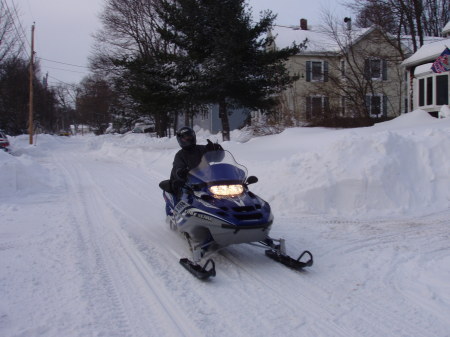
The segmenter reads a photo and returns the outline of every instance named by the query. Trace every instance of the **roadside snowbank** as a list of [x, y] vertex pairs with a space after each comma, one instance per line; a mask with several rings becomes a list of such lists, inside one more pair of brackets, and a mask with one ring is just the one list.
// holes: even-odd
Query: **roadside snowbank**
[[40, 164], [31, 156], [24, 154], [18, 157], [14, 156], [0, 150], [0, 198], [4, 197], [8, 197], [12, 194], [28, 195], [55, 188], [58, 184], [57, 177], [52, 177], [51, 171]]
[[[350, 218], [373, 218], [399, 216], [415, 216], [444, 210], [450, 207], [450, 125], [450, 119], [436, 119], [419, 110], [371, 127], [345, 130], [317, 128], [291, 128], [280, 134], [249, 139], [248, 131], [232, 133], [232, 141], [222, 143], [224, 148], [231, 151], [239, 162], [248, 167], [250, 174], [258, 176], [260, 182], [252, 186], [253, 190], [269, 201], [277, 214], [320, 214]], [[160, 180], [168, 177], [174, 155], [179, 148], [175, 138], [156, 139], [143, 134], [126, 134], [128, 135], [84, 136], [67, 138], [42, 136], [38, 147], [21, 149], [22, 156], [16, 158], [2, 153], [0, 164], [3, 168], [0, 186], [3, 194], [26, 189], [30, 191], [56, 185], [55, 178], [40, 165], [34, 163], [30, 156], [38, 156], [40, 151], [51, 151], [53, 146], [61, 146], [60, 142], [70, 143], [84, 141], [86, 154], [115, 161], [125, 161], [135, 166], [151, 168], [160, 174]], [[203, 130], [198, 130], [198, 144], [205, 144], [207, 138], [217, 141], [220, 135], [210, 135]]]

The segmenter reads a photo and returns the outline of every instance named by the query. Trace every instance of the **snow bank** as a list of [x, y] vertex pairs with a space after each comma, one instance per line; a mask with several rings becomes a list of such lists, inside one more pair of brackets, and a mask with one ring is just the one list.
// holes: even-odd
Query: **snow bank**
[[40, 156], [40, 151], [50, 151], [52, 146], [57, 146], [54, 141], [54, 137], [48, 136], [43, 148], [39, 148], [32, 146], [27, 146], [28, 137], [23, 136], [19, 137], [10, 137], [12, 154], [0, 151], [0, 198], [4, 197], [8, 198], [13, 194], [28, 195], [50, 190], [60, 186], [60, 181], [59, 176], [54, 174], [52, 170], [39, 163], [35, 158]]
[[[448, 159], [450, 155], [450, 123], [443, 123], [420, 110], [387, 122], [378, 124], [370, 128], [334, 131], [327, 131], [327, 137], [313, 137], [316, 141], [315, 147], [303, 149], [267, 166], [266, 170], [258, 169], [260, 175], [267, 179], [267, 183], [258, 187], [259, 193], [267, 198], [275, 209], [282, 214], [288, 214], [293, 212], [335, 215], [337, 216], [367, 218], [425, 214], [450, 208], [450, 163]], [[287, 139], [279, 140], [280, 144], [301, 141], [300, 137], [289, 134]]]
[[[268, 201], [278, 215], [307, 214], [320, 214], [352, 218], [373, 218], [399, 216], [415, 216], [448, 209], [450, 205], [450, 135], [450, 118], [436, 119], [420, 109], [387, 122], [380, 123], [372, 127], [344, 130], [317, 128], [293, 128], [276, 135], [252, 138], [249, 130], [232, 132], [232, 141], [222, 143], [223, 147], [231, 152], [239, 162], [248, 167], [249, 174], [258, 176], [260, 183], [251, 186], [252, 190]], [[42, 137], [38, 149], [22, 148], [23, 155], [17, 158], [2, 153], [1, 162], [4, 173], [1, 178], [0, 187], [5, 194], [26, 189], [32, 191], [58, 184], [45, 167], [31, 160], [30, 156], [39, 157], [39, 151], [51, 151], [52, 147], [65, 146], [69, 152], [71, 147], [88, 155], [113, 161], [123, 161], [133, 166], [143, 167], [156, 173], [155, 180], [168, 178], [174, 156], [179, 148], [175, 138], [156, 138], [144, 134], [60, 137]], [[198, 144], [205, 144], [207, 138], [217, 142], [221, 139], [221, 135], [211, 135], [203, 130], [197, 130]]]
[[439, 113], [439, 118], [450, 118], [450, 109], [448, 105], [443, 105], [440, 110]]
[[54, 186], [51, 182], [52, 180], [50, 172], [40, 165], [39, 165], [29, 156], [24, 155], [20, 157], [15, 157], [2, 151], [0, 153], [0, 198], [9, 196], [16, 193], [31, 194], [54, 187]]

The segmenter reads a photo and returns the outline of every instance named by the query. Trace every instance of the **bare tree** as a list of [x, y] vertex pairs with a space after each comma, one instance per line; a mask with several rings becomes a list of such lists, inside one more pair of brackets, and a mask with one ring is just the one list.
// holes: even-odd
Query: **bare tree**
[[314, 91], [319, 92], [328, 98], [325, 113], [325, 118], [340, 116], [366, 118], [387, 116], [388, 109], [391, 115], [398, 115], [401, 111], [401, 92], [403, 77], [398, 66], [402, 59], [402, 55], [399, 51], [399, 47], [395, 45], [395, 39], [389, 43], [386, 42], [386, 36], [383, 31], [374, 27], [364, 30], [352, 30], [341, 20], [337, 20], [331, 13], [325, 13], [323, 17], [324, 22], [323, 33], [328, 34], [338, 47], [336, 52], [328, 53], [329, 60], [327, 77], [329, 84], [319, 83]]
[[441, 36], [442, 30], [445, 25], [450, 19], [449, 5], [448, 0], [354, 0], [346, 5], [353, 10], [357, 16], [355, 23], [361, 27], [368, 27], [374, 24], [381, 26], [385, 32], [398, 35], [411, 35], [413, 50], [416, 51], [424, 42], [424, 36]]
[[82, 122], [91, 126], [93, 126], [98, 134], [103, 134], [111, 120], [111, 106], [113, 105], [114, 95], [107, 81], [95, 75], [84, 78], [80, 85], [76, 100], [76, 111]]
[[[135, 111], [128, 111], [124, 109], [116, 116], [127, 116], [127, 122], [138, 117], [152, 116], [155, 121], [157, 131], [159, 136], [164, 136], [169, 122], [177, 119], [171, 117], [175, 112], [174, 108], [165, 106], [162, 100], [161, 96], [170, 94], [170, 86], [166, 86], [163, 91], [164, 84], [157, 82], [164, 79], [161, 70], [165, 69], [159, 61], [158, 56], [163, 51], [171, 50], [172, 46], [164, 42], [160, 35], [159, 30], [162, 24], [156, 11], [158, 4], [157, 0], [107, 0], [103, 12], [100, 17], [103, 25], [101, 30], [95, 35], [97, 44], [91, 62], [94, 72], [101, 73], [102, 77], [111, 79], [120, 90], [116, 90], [120, 101], [128, 102], [128, 106], [133, 107]], [[189, 116], [189, 109], [185, 110], [185, 115]], [[174, 101], [174, 94], [171, 100]]]
[[67, 130], [71, 124], [76, 124], [75, 114], [76, 92], [76, 86], [69, 84], [61, 83], [53, 88], [56, 99], [58, 103], [58, 114], [56, 123], [60, 130]]
[[127, 56], [138, 56], [142, 58], [150, 57], [162, 48], [168, 48], [161, 40], [158, 31], [160, 24], [156, 10], [156, 1], [152, 0], [107, 0], [105, 7], [100, 17], [103, 27], [95, 36], [97, 44], [95, 50], [91, 59], [94, 70], [106, 69], [110, 70], [117, 69], [111, 62], [112, 60], [121, 59]]
[[0, 4], [0, 64], [7, 58], [11, 58], [19, 56], [23, 48], [23, 44], [24, 38], [22, 33], [19, 28], [20, 26], [18, 21], [16, 20], [18, 11], [14, 3], [9, 5], [5, 2], [1, 1]]

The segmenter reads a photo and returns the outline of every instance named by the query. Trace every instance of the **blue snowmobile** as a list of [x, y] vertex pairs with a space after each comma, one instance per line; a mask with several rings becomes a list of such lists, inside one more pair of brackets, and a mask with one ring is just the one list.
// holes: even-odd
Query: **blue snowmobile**
[[[183, 257], [180, 262], [191, 274], [200, 279], [206, 279], [216, 275], [215, 264], [209, 256], [219, 250], [232, 244], [248, 243], [265, 249], [265, 255], [291, 268], [298, 270], [313, 265], [313, 257], [309, 251], [304, 251], [297, 260], [290, 257], [286, 254], [285, 240], [269, 238], [269, 234], [273, 221], [273, 215], [269, 204], [247, 189], [249, 185], [255, 183], [259, 180], [254, 176], [247, 176], [247, 169], [236, 162], [233, 156], [227, 150], [205, 152], [199, 165], [189, 171], [187, 178], [179, 201], [173, 193], [169, 180], [162, 181], [159, 185], [162, 190], [166, 205], [167, 219], [171, 229], [176, 230], [184, 236], [188, 242], [192, 255], [192, 260]], [[207, 261], [201, 266], [202, 259]]]

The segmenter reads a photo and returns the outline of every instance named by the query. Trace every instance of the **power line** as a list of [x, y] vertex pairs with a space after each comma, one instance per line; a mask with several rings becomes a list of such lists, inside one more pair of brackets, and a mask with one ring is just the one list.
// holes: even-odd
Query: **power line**
[[89, 67], [78, 65], [76, 65], [72, 64], [59, 61], [52, 60], [41, 57], [38, 57], [38, 59], [46, 61], [60, 64], [67, 65], [75, 67], [77, 67], [89, 69]]
[[[26, 37], [26, 33], [24, 32], [23, 28], [20, 23], [20, 20], [17, 15], [18, 23], [19, 23], [22, 30], [22, 34], [20, 33], [18, 28], [17, 27], [15, 18], [13, 16], [12, 12], [9, 7], [8, 2], [7, 4], [6, 0], [1, 0], [2, 2], [5, 6], [14, 27], [15, 28], [16, 36], [22, 43], [22, 45], [24, 44], [23, 40], [24, 38], [26, 42], [30, 48], [32, 48], [31, 47], [30, 43]], [[24, 49], [28, 56], [29, 58], [29, 54], [26, 49]], [[14, 7], [13, 7], [14, 9], [16, 8]]]
[[72, 86], [75, 84], [71, 84], [58, 79], [50, 75], [47, 76], [59, 82], [60, 83], [66, 84], [67, 85]]
[[64, 71], [75, 73], [86, 74], [88, 74], [88, 72], [84, 72], [71, 70], [58, 68], [45, 66], [45, 68]]
[[30, 44], [27, 38], [27, 36], [23, 27], [20, 19], [18, 14], [16, 5], [12, 1], [14, 11], [17, 19], [17, 21], [20, 27], [22, 32], [25, 35], [23, 35], [29, 46], [30, 46]]

